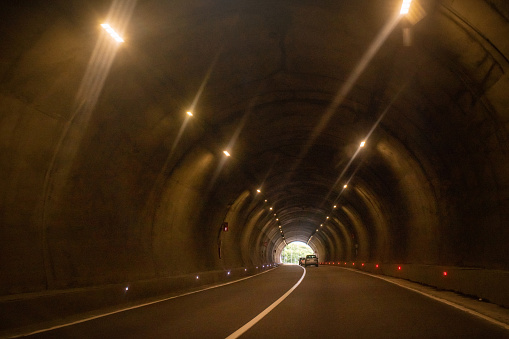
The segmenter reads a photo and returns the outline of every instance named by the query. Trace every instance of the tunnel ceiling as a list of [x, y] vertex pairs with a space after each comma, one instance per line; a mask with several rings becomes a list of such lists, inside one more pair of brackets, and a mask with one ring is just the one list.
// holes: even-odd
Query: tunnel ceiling
[[[471, 248], [455, 244], [458, 237], [470, 244], [480, 235], [483, 223], [493, 225], [493, 234], [508, 236], [502, 226], [503, 208], [492, 210], [506, 196], [507, 114], [508, 5], [503, 1], [414, 1], [408, 15], [399, 16], [401, 1], [138, 1], [129, 0], [109, 2], [56, 1], [50, 8], [45, 1], [10, 5], [4, 10], [2, 28], [2, 92], [14, 112], [18, 101], [46, 118], [17, 123], [4, 119], [6, 145], [23, 141], [22, 146], [6, 147], [14, 158], [2, 166], [11, 179], [21, 169], [34, 180], [23, 185], [12, 179], [6, 191], [19, 193], [4, 197], [4, 206], [31, 205], [50, 237], [69, 237], [72, 231], [56, 232], [77, 213], [93, 223], [127, 224], [124, 236], [151, 234], [153, 248], [164, 249], [172, 231], [162, 226], [165, 222], [199, 225], [193, 213], [170, 212], [189, 202], [214, 224], [235, 220], [247, 231], [238, 233], [237, 240], [258, 251], [260, 244], [269, 241], [275, 254], [289, 241], [307, 241], [323, 258], [409, 258], [421, 262], [462, 262]], [[118, 27], [126, 42], [115, 45], [99, 25], [108, 18], [113, 27]], [[488, 249], [489, 238], [476, 243], [478, 251], [488, 250], [487, 261], [497, 262], [502, 246]], [[149, 218], [160, 221], [149, 228], [133, 225]], [[24, 156], [34, 160], [32, 165], [15, 156], [23, 146]], [[475, 215], [476, 226], [462, 228], [466, 220]], [[8, 134], [22, 127], [29, 138]], [[84, 205], [97, 213], [75, 212]], [[113, 228], [105, 237], [119, 240]], [[79, 239], [80, 225], [72, 236]], [[216, 206], [220, 212], [207, 215]], [[214, 229], [205, 236], [216, 237]]]

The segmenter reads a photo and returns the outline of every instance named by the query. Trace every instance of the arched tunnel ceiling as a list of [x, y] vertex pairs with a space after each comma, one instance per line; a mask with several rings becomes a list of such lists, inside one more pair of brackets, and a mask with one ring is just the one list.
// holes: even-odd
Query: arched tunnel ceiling
[[[357, 258], [390, 260], [400, 258], [422, 262], [469, 262], [469, 246], [479, 239], [483, 225], [489, 224], [502, 239], [509, 234], [502, 226], [507, 195], [507, 163], [508, 67], [509, 44], [508, 5], [503, 1], [414, 0], [408, 16], [397, 15], [402, 1], [196, 1], [125, 1], [114, 1], [111, 8], [103, 2], [57, 1], [49, 7], [46, 2], [7, 5], [2, 26], [2, 94], [11, 99], [10, 109], [15, 112], [17, 100], [52, 121], [40, 128], [37, 119], [25, 121], [24, 133], [44, 136], [44, 143], [29, 138], [20, 146], [8, 146], [24, 138], [8, 134], [21, 126], [5, 119], [5, 149], [37, 158], [33, 169], [23, 169], [25, 174], [39, 173], [22, 191], [16, 182], [6, 185], [6, 192], [17, 192], [21, 198], [3, 195], [4, 207], [27, 202], [28, 190], [38, 191], [31, 202], [45, 230], [63, 226], [57, 220], [72, 220], [79, 206], [100, 207], [97, 215], [85, 217], [96, 222], [127, 223], [125, 235], [152, 234], [154, 252], [165, 253], [171, 235], [184, 231], [166, 228], [165, 223], [194, 225], [205, 237], [216, 238], [215, 225], [204, 231], [193, 212], [178, 212], [188, 205], [205, 215], [215, 208], [210, 226], [228, 218], [244, 225], [235, 240], [258, 253], [262, 244], [277, 254], [287, 242], [307, 241], [324, 258]], [[112, 27], [119, 27], [126, 41], [116, 46], [99, 26], [109, 14]], [[13, 155], [12, 163], [2, 163], [9, 179], [26, 163]], [[497, 259], [503, 246], [497, 245], [486, 253], [486, 261], [503, 267], [505, 259]], [[477, 252], [486, 250], [492, 238], [481, 238]], [[475, 226], [462, 228], [472, 216]], [[153, 228], [140, 226], [150, 218]], [[229, 150], [231, 157], [222, 157], [222, 150]], [[456, 237], [470, 245], [457, 244]], [[116, 202], [108, 211], [108, 201]]]

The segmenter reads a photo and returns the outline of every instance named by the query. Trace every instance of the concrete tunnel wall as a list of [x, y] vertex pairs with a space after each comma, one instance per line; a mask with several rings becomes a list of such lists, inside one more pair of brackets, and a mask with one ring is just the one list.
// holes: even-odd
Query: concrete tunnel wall
[[[392, 0], [377, 13], [369, 2], [316, 6], [316, 13], [308, 17], [310, 5], [282, 1], [274, 10], [268, 2], [255, 5], [203, 2], [201, 6], [149, 2], [133, 8], [131, 42], [117, 51], [94, 25], [109, 10], [105, 4], [70, 2], [9, 5], [3, 13], [0, 102], [0, 221], [0, 295], [171, 277], [199, 272], [255, 266], [276, 261], [285, 245], [278, 226], [282, 226], [286, 242], [307, 240], [323, 261], [357, 260], [509, 270], [509, 146], [507, 130], [508, 102], [509, 9], [503, 1], [419, 1], [427, 16], [412, 27], [414, 49], [402, 48], [399, 28], [392, 34], [338, 110], [341, 117], [332, 117], [307, 156], [300, 158], [302, 170], [288, 183], [289, 159], [296, 158], [320, 117], [307, 112], [327, 110], [340, 86], [397, 2]], [[334, 181], [373, 122], [404, 84], [404, 89], [372, 137], [349, 187], [336, 201], [343, 183]], [[330, 27], [339, 27], [340, 37], [350, 37], [331, 13], [344, 12], [348, 26], [365, 10], [365, 28], [347, 42], [353, 53], [330, 49], [331, 41], [338, 42]], [[208, 71], [214, 69], [197, 105], [198, 117], [184, 117]], [[236, 134], [230, 159], [221, 152]], [[171, 10], [167, 20], [156, 14], [160, 9]], [[280, 44], [285, 44], [284, 61], [278, 61]], [[220, 232], [222, 222], [229, 222], [229, 232]], [[172, 39], [168, 46], [157, 42], [156, 38]], [[232, 27], [237, 27], [247, 38], [238, 37]], [[166, 26], [174, 18], [177, 26]], [[341, 207], [329, 209], [335, 201]], [[263, 183], [263, 193], [255, 191]]]

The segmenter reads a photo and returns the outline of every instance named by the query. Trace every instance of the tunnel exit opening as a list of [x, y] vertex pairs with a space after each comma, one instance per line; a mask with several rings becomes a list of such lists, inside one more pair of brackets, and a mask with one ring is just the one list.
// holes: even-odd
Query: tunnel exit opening
[[305, 243], [297, 241], [291, 243], [284, 247], [281, 253], [280, 262], [287, 264], [299, 264], [299, 258], [304, 257], [309, 254], [314, 254], [313, 249]]

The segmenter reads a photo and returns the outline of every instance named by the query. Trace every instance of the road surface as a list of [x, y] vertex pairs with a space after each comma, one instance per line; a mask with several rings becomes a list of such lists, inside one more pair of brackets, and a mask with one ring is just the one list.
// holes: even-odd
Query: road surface
[[303, 268], [289, 265], [280, 267], [256, 276], [231, 284], [121, 312], [31, 335], [30, 338], [223, 338], [239, 336], [243, 338], [464, 338], [509, 338], [509, 330], [422, 295], [376, 278], [341, 268], [324, 266]]

